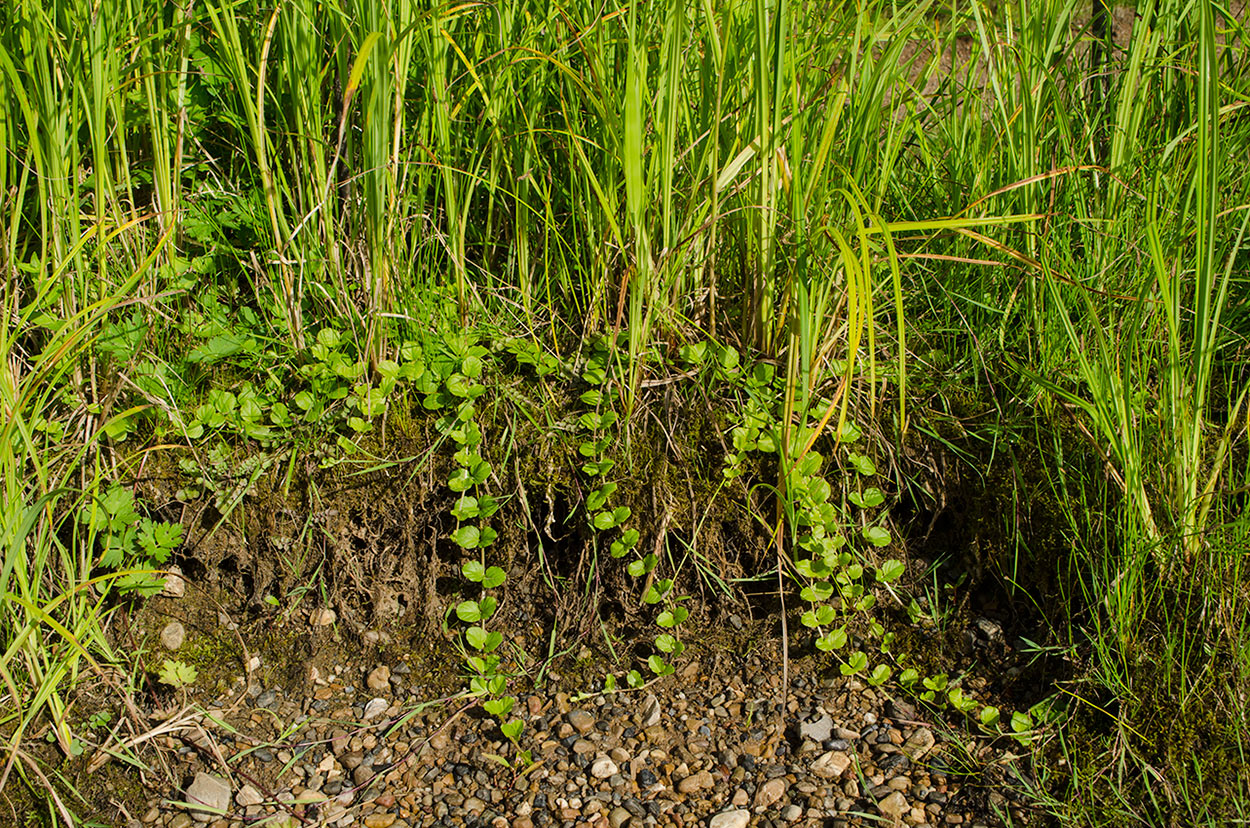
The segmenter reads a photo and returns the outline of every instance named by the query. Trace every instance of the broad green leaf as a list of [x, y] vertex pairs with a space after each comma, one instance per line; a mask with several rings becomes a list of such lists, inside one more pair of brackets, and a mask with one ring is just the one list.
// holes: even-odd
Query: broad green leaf
[[842, 674], [847, 676], [854, 675], [862, 671], [867, 666], [867, 656], [861, 651], [857, 651], [851, 654], [847, 661], [840, 666], [840, 670]]
[[891, 541], [890, 533], [884, 528], [877, 526], [872, 526], [863, 528], [862, 535], [864, 539], [875, 546], [882, 547], [889, 545]]
[[491, 566], [485, 571], [482, 583], [483, 588], [495, 588], [502, 584], [506, 579], [506, 574], [503, 569], [497, 566]]
[[506, 696], [501, 698], [491, 699], [483, 703], [483, 708], [492, 715], [498, 718], [505, 716], [511, 711], [515, 703], [515, 698], [511, 696]]
[[867, 489], [863, 492], [853, 492], [847, 497], [853, 504], [862, 508], [872, 508], [881, 505], [884, 501], [884, 496], [880, 489], [873, 487]]
[[473, 484], [473, 480], [467, 468], [457, 468], [451, 474], [448, 480], [448, 487], [454, 492], [466, 492]]
[[876, 571], [876, 579], [883, 583], [890, 583], [897, 580], [905, 572], [905, 565], [900, 561], [896, 559], [891, 559], [884, 562], [880, 568]]
[[482, 562], [475, 560], [471, 560], [465, 562], [462, 566], [462, 573], [465, 578], [471, 581], [481, 583], [485, 575], [485, 567]]
[[882, 664], [875, 667], [869, 678], [869, 683], [874, 686], [878, 686], [886, 682], [890, 678], [892, 670], [886, 665]]
[[477, 498], [465, 495], [458, 499], [452, 510], [452, 514], [459, 520], [463, 521], [475, 518], [480, 514], [479, 504]]
[[993, 728], [998, 722], [1000, 718], [1000, 712], [998, 708], [994, 706], [986, 706], [980, 711], [979, 718], [982, 725], [987, 728]]
[[877, 470], [872, 460], [866, 456], [851, 452], [848, 456], [848, 460], [858, 473], [865, 476], [871, 476], [875, 475]]
[[500, 725], [500, 730], [506, 738], [513, 742], [517, 742], [524, 728], [524, 723], [519, 719], [513, 719]]
[[469, 525], [463, 525], [451, 534], [451, 540], [463, 549], [470, 550], [478, 547], [480, 539], [480, 531], [477, 526]]
[[586, 510], [593, 512], [600, 510], [611, 496], [617, 490], [617, 484], [613, 483], [607, 483], [599, 488], [591, 492], [586, 501]]
[[827, 600], [832, 594], [833, 589], [832, 585], [824, 581], [817, 581], [808, 586], [803, 588], [800, 594], [803, 600], [811, 602], [818, 602]]
[[466, 639], [472, 647], [478, 650], [484, 650], [488, 641], [488, 634], [481, 626], [471, 626], [465, 631]]
[[461, 621], [467, 623], [474, 623], [481, 620], [482, 616], [479, 604], [476, 601], [466, 600], [457, 605], [456, 614]]

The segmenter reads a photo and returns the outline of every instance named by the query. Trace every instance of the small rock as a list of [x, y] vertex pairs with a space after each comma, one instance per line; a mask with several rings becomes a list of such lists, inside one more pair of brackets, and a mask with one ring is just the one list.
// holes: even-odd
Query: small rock
[[1002, 626], [995, 621], [985, 618], [979, 618], [974, 622], [982, 635], [990, 641], [996, 643], [1000, 643], [1005, 640]]
[[801, 721], [799, 729], [801, 738], [811, 740], [815, 742], [823, 742], [831, 737], [833, 728], [833, 720], [827, 713], [812, 721]]
[[167, 573], [164, 579], [162, 594], [167, 597], [176, 598], [181, 598], [185, 593], [186, 583], [182, 576], [181, 568], [171, 564], [167, 569]]
[[661, 717], [661, 710], [659, 702], [654, 694], [648, 694], [643, 700], [639, 709], [639, 716], [641, 720], [641, 726], [644, 730], [659, 724]]
[[336, 614], [333, 609], [325, 608], [319, 608], [313, 610], [310, 615], [310, 624], [315, 627], [327, 626], [335, 623], [336, 619]]
[[482, 800], [476, 797], [469, 797], [464, 801], [463, 806], [465, 810], [476, 814], [480, 814], [486, 810], [486, 803]]
[[787, 783], [783, 777], [776, 777], [765, 782], [759, 786], [756, 794], [755, 803], [757, 807], [769, 808], [778, 802], [785, 794]]
[[189, 828], [193, 823], [192, 818], [185, 813], [180, 812], [172, 817], [169, 822], [167, 828]]
[[367, 686], [371, 689], [377, 691], [388, 690], [391, 671], [387, 665], [380, 665], [368, 674], [366, 681]]
[[931, 730], [922, 727], [913, 732], [904, 743], [901, 749], [912, 761], [917, 761], [929, 752], [935, 744], [935, 738]]
[[681, 793], [688, 794], [714, 787], [715, 781], [711, 774], [706, 770], [701, 770], [696, 773], [686, 777], [678, 783], [678, 789]]
[[812, 773], [823, 778], [830, 779], [838, 778], [851, 765], [852, 760], [846, 753], [839, 751], [829, 751], [816, 759], [811, 766]]
[[225, 781], [203, 772], [198, 772], [186, 792], [192, 818], [199, 822], [206, 822], [226, 813], [230, 809], [231, 788]]
[[750, 819], [750, 812], [743, 809], [735, 809], [722, 812], [715, 815], [710, 818], [707, 824], [707, 828], [746, 828]]
[[235, 797], [235, 801], [239, 806], [244, 808], [255, 805], [259, 805], [265, 800], [256, 788], [249, 784], [243, 786], [238, 792]]
[[736, 631], [741, 631], [743, 627], [743, 620], [736, 614], [730, 614], [727, 619], [731, 627]]
[[595, 760], [591, 766], [590, 771], [591, 776], [597, 779], [606, 779], [619, 772], [619, 767], [612, 759], [606, 756], [600, 756]]
[[780, 813], [780, 818], [786, 822], [792, 822], [797, 820], [803, 815], [803, 810], [799, 805], [791, 804], [782, 809]]
[[162, 645], [167, 649], [172, 650], [176, 650], [180, 648], [184, 642], [186, 635], [184, 626], [179, 621], [172, 621], [161, 630], [160, 639]]
[[364, 828], [389, 828], [396, 822], [396, 815], [389, 813], [372, 813], [365, 817], [363, 821]]
[[238, 624], [227, 614], [223, 611], [219, 611], [217, 615], [218, 624], [228, 631], [232, 631], [237, 630]]
[[364, 710], [363, 719], [368, 720], [375, 718], [385, 712], [390, 703], [384, 698], [374, 698], [367, 703]]
[[569, 722], [580, 734], [584, 735], [591, 731], [595, 725], [595, 717], [589, 712], [582, 710], [573, 710], [569, 712], [567, 717]]
[[880, 813], [887, 818], [896, 822], [900, 821], [902, 816], [909, 811], [909, 806], [906, 798], [901, 792], [895, 791], [885, 797], [877, 803], [877, 807]]
[[618, 806], [611, 811], [608, 816], [608, 823], [611, 828], [622, 828], [628, 823], [631, 818], [630, 812], [623, 808]]

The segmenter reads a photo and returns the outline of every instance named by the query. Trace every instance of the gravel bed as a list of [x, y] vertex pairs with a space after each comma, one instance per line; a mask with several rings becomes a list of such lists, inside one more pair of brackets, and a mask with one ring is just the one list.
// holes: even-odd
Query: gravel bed
[[996, 826], [1007, 812], [1017, 824], [1028, 816], [1011, 792], [1009, 744], [988, 742], [926, 719], [926, 713], [854, 678], [794, 677], [782, 709], [779, 670], [765, 658], [722, 655], [692, 661], [681, 672], [643, 690], [577, 698], [561, 692], [521, 695], [514, 712], [527, 722], [519, 741], [535, 763], [509, 767], [517, 752], [473, 700], [460, 698], [431, 704], [409, 681], [405, 663], [377, 664], [367, 671], [344, 666], [322, 675], [313, 667], [295, 692], [239, 679], [234, 693], [209, 705], [197, 725], [158, 739], [174, 777], [187, 780], [182, 788], [151, 799], [145, 812], [129, 820], [129, 827], [358, 826], [377, 828], [488, 826], [495, 828], [638, 828], [653, 826], [770, 826]]

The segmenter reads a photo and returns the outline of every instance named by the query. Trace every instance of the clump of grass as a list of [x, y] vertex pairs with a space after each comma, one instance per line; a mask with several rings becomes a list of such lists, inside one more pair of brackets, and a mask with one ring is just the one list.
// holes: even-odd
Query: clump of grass
[[[1051, 458], [1055, 491], [1071, 508], [1070, 530], [1090, 616], [1052, 618], [1089, 661], [1088, 689], [1117, 698], [1113, 736], [1071, 747], [1070, 766], [1110, 758], [1130, 776], [1169, 780], [1162, 798], [1114, 804], [1103, 776], [1072, 775], [1071, 802], [1105, 802], [1109, 820], [1216, 822], [1236, 814], [1245, 783], [1189, 768], [1176, 753], [1124, 748], [1153, 721], [1141, 682], [1179, 700], [1179, 715], [1231, 757], [1245, 740], [1246, 722], [1215, 730], [1188, 713], [1246, 692], [1250, 669], [1239, 504], [1245, 485], [1245, 204], [1247, 29], [1212, 5], [1152, 0], [1137, 8], [1131, 35], [1108, 51], [1091, 44], [1083, 7], [1070, 0], [1005, 5], [868, 2], [834, 8], [808, 2], [630, 3], [610, 10], [582, 1], [464, 5], [296, 0], [263, 10], [220, 0], [179, 7], [145, 0], [19, 4], [0, 26], [0, 184], [5, 288], [3, 473], [7, 693], [18, 703], [9, 742], [13, 758], [39, 715], [71, 751], [62, 687], [105, 641], [89, 596], [104, 588], [90, 532], [66, 546], [64, 520], [128, 467], [109, 445], [141, 427], [183, 442], [288, 440], [298, 419], [325, 426], [326, 441], [352, 451], [402, 373], [420, 357], [412, 343], [469, 328], [533, 344], [547, 372], [578, 373], [593, 341], [624, 367], [603, 389], [627, 447], [645, 383], [662, 361], [707, 338], [780, 367], [775, 427], [777, 572], [796, 556], [802, 490], [815, 470], [796, 476], [820, 440], [843, 434], [856, 407], [881, 434], [902, 436], [924, 415], [913, 394], [916, 372], [944, 373], [909, 351], [917, 328], [979, 395], [1027, 407], [1042, 430], [1063, 431], [1070, 414], [1106, 459], [1106, 474], [1075, 477], [1057, 449]], [[1082, 511], [1096, 505], [1117, 517], [1112, 537], [1096, 537]], [[986, 440], [1019, 439], [1029, 419], [1011, 412]], [[1051, 806], [1071, 820], [1099, 822], [1101, 806]]]

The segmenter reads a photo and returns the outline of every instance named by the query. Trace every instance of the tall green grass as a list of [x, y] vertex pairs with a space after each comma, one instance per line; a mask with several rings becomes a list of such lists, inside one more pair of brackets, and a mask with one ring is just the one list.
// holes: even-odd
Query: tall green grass
[[[1219, 821], [1246, 790], [1225, 774], [1194, 783], [1189, 765], [1133, 740], [1149, 726], [1158, 694], [1176, 697], [1183, 712], [1244, 693], [1249, 679], [1240, 489], [1245, 486], [1245, 161], [1248, 156], [1246, 28], [1210, 3], [1144, 0], [1129, 39], [1091, 78], [1087, 7], [1069, 0], [825, 4], [792, 0], [673, 0], [667, 3], [463, 3], [294, 0], [265, 7], [222, 0], [173, 5], [140, 0], [18, 2], [0, 23], [0, 216], [4, 221], [6, 405], [4, 606], [20, 633], [5, 640], [8, 693], [23, 700], [11, 756], [36, 711], [61, 717], [66, 676], [103, 636], [85, 604], [92, 567], [82, 551], [58, 547], [53, 527], [73, 502], [115, 469], [100, 440], [110, 388], [85, 345], [138, 278], [146, 348], [165, 360], [174, 397], [213, 375], [184, 370], [198, 302], [221, 300], [292, 364], [326, 324], [348, 332], [375, 367], [449, 306], [462, 325], [491, 324], [569, 352], [599, 332], [629, 356], [630, 376], [616, 391], [630, 404], [673, 345], [714, 334], [786, 365], [782, 474], [847, 414], [856, 388], [890, 434], [925, 425], [908, 388], [933, 355], [911, 350], [918, 340], [960, 369], [966, 392], [1025, 402], [1045, 429], [1083, 432], [1106, 458], [1106, 477], [1073, 475], [1057, 450], [1050, 462], [1056, 489], [1066, 500], [1089, 618], [1053, 618], [1090, 662], [1087, 693], [1118, 700], [1113, 738], [1072, 747], [1071, 763], [1118, 762], [1118, 800], [1106, 777], [1074, 775], [1065, 817], [1096, 823]], [[67, 424], [78, 448], [61, 457], [31, 429], [39, 422]], [[36, 635], [52, 601], [77, 648]], [[1243, 743], [1248, 724], [1229, 712], [1230, 729], [1203, 731], [1230, 751]], [[1110, 537], [1085, 517], [1104, 503], [1118, 517]], [[1160, 773], [1176, 793], [1155, 801], [1141, 794]]]

